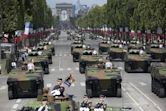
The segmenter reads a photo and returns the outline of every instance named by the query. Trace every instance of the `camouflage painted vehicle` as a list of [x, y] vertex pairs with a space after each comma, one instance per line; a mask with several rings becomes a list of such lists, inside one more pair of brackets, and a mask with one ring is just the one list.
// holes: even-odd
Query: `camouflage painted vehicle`
[[153, 93], [157, 95], [157, 96], [161, 98], [166, 97], [166, 63], [152, 63], [151, 66], [151, 79], [152, 77], [151, 85], [151, 89]]
[[35, 67], [38, 66], [38, 67], [42, 67], [44, 74], [49, 74], [49, 66], [47, 56], [41, 56], [43, 55], [39, 56], [36, 52], [31, 52], [33, 53], [29, 53], [28, 56], [28, 60], [24, 62], [27, 63], [31, 60], [33, 60], [33, 61], [35, 65]]
[[55, 45], [51, 44], [51, 42], [43, 42], [38, 45], [40, 46], [47, 46], [47, 50], [49, 50], [52, 54], [54, 57], [55, 53]]
[[9, 75], [7, 80], [8, 90], [8, 97], [10, 101], [10, 99], [25, 98], [33, 98], [37, 97], [37, 96], [42, 94], [42, 90], [44, 86], [43, 73], [41, 70], [36, 70], [33, 72], [24, 71], [17, 69], [13, 70], [9, 73]]
[[145, 53], [141, 55], [138, 53], [140, 53], [140, 49], [134, 48], [136, 49], [130, 49], [126, 55], [125, 58], [125, 71], [129, 73], [132, 72], [149, 72], [150, 68], [150, 62], [151, 60], [150, 55], [149, 55]]
[[103, 41], [99, 43], [99, 54], [108, 54], [110, 46], [110, 45], [109, 41]]
[[83, 45], [82, 41], [78, 40], [75, 40], [71, 45], [71, 55], [73, 52], [73, 48], [78, 46], [79, 45]]
[[39, 46], [34, 50], [32, 51], [41, 51], [42, 52], [41, 56], [47, 57], [48, 63], [50, 64], [54, 63], [52, 61], [52, 54], [51, 50], [44, 49], [44, 47], [43, 46]]
[[159, 45], [160, 44], [151, 44], [149, 48], [147, 49], [147, 53], [150, 54], [153, 62], [164, 62], [166, 58], [166, 49], [164, 47], [160, 48]]
[[83, 52], [84, 51], [83, 46], [84, 45], [80, 45], [80, 44], [76, 46], [73, 48], [72, 54], [73, 58], [73, 62], [79, 62], [80, 56]]
[[86, 70], [86, 92], [89, 97], [99, 97], [101, 94], [108, 97], [121, 97], [121, 84], [122, 80], [121, 75], [121, 71], [119, 69], [115, 68], [111, 69], [112, 70], [108, 69], [100, 68], [96, 67], [92, 66], [94, 67], [88, 67]]
[[81, 73], [85, 73], [86, 67], [92, 65], [97, 64], [101, 58], [101, 56], [96, 55], [92, 55], [92, 51], [88, 52], [87, 50], [80, 56], [79, 67], [79, 72]]
[[1, 56], [0, 54], [1, 59], [0, 57], [1, 70], [1, 74], [6, 74], [10, 72], [11, 70], [11, 62], [16, 59], [16, 52], [15, 45], [11, 43], [0, 43], [0, 52]]
[[125, 56], [127, 52], [127, 48], [124, 47], [122, 48], [119, 47], [120, 44], [116, 44], [115, 43], [111, 44], [111, 45], [110, 49], [108, 53], [109, 54], [109, 58], [111, 61], [114, 60], [122, 60], [122, 62], [125, 58]]
[[[79, 105], [71, 98], [69, 97], [65, 97], [55, 98], [51, 96], [48, 97], [48, 102], [47, 107], [48, 105], [48, 111], [78, 111], [79, 109], [78, 110]], [[42, 107], [41, 101], [29, 101], [25, 106], [21, 108], [22, 109], [17, 111], [36, 111], [38, 110], [41, 105]]]

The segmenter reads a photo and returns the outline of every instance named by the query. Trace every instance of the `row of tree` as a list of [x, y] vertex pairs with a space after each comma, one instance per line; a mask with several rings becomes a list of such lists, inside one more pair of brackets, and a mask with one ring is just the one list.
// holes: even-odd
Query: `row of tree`
[[165, 30], [166, 26], [166, 0], [107, 0], [107, 4], [101, 7], [97, 6], [96, 7], [91, 9], [87, 15], [78, 19], [77, 18], [76, 24], [81, 27], [101, 27], [104, 25], [106, 25], [115, 29], [119, 29], [121, 27], [129, 27], [130, 29], [139, 30], [144, 30], [144, 31], [149, 29], [151, 30], [155, 30], [159, 27], [160, 27]]
[[0, 25], [2, 29], [2, 31], [7, 32], [11, 32], [17, 30], [23, 30], [25, 22], [30, 22], [33, 24], [33, 28], [35, 29], [39, 28], [44, 27], [44, 28], [51, 27], [54, 22], [56, 21], [54, 17], [52, 16], [52, 12], [50, 8], [47, 5], [46, 0], [0, 0], [0, 7], [1, 23]]

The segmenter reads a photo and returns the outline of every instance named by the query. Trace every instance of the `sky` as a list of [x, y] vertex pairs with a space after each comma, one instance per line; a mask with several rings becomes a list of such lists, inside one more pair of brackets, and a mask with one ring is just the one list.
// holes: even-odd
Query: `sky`
[[[80, 0], [81, 5], [85, 5], [89, 6], [96, 5], [102, 5], [108, 2], [106, 1], [108, 0]], [[63, 2], [68, 3], [72, 3], [76, 4], [77, 2], [77, 0], [46, 0], [48, 5], [52, 8], [55, 8], [57, 2], [58, 3], [65, 3]]]

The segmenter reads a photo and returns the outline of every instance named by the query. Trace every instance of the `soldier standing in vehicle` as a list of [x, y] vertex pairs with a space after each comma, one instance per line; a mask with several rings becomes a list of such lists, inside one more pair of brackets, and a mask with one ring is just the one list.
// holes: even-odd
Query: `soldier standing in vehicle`
[[34, 67], [33, 58], [27, 65], [28, 71], [30, 71], [30, 72], [35, 70], [35, 65]]
[[46, 99], [42, 101], [42, 107], [41, 105], [37, 111], [48, 111], [47, 100], [48, 99]]
[[106, 104], [105, 106], [104, 100], [105, 96], [104, 95], [100, 95], [100, 100], [99, 101], [95, 106], [95, 107], [94, 111], [104, 111], [106, 108]]
[[113, 66], [112, 61], [111, 63], [108, 59], [107, 62], [105, 64], [105, 68], [108, 69], [112, 69]]
[[90, 111], [91, 103], [90, 101], [89, 103], [89, 99], [87, 95], [84, 95], [83, 100], [83, 101], [80, 106], [80, 111]]

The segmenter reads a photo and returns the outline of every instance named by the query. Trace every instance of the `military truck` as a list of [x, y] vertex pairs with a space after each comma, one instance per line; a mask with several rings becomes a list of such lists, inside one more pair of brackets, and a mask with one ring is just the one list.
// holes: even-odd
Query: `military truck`
[[110, 45], [110, 41], [103, 41], [99, 43], [99, 54], [108, 54], [109, 49]]
[[150, 70], [150, 62], [151, 60], [150, 55], [149, 55], [144, 52], [144, 54], [140, 54], [140, 49], [136, 48], [131, 48], [133, 49], [129, 49], [128, 52], [125, 57], [125, 71], [129, 73], [132, 72], [149, 72]]
[[85, 75], [86, 77], [86, 92], [89, 97], [100, 97], [98, 96], [103, 95], [109, 97], [121, 97], [121, 84], [122, 80], [121, 75], [121, 71], [117, 68], [107, 69], [91, 66], [93, 67], [87, 67]]
[[33, 62], [35, 65], [35, 67], [42, 67], [44, 74], [49, 74], [50, 73], [49, 70], [49, 66], [47, 58], [47, 56], [43, 56], [41, 55], [39, 56], [37, 52], [30, 52], [32, 53], [28, 53], [28, 60], [24, 62], [27, 63], [31, 60], [33, 60]]
[[33, 98], [37, 97], [37, 96], [42, 94], [42, 90], [44, 86], [43, 73], [41, 70], [37, 70], [32, 72], [20, 70], [21, 69], [14, 69], [16, 70], [12, 70], [9, 74], [7, 81], [8, 89], [8, 97], [10, 101], [10, 99], [25, 98]]
[[147, 48], [147, 53], [151, 55], [152, 61], [153, 62], [164, 62], [166, 57], [166, 49], [164, 47], [160, 47], [160, 44], [153, 43], [149, 45], [151, 46]]
[[73, 62], [79, 62], [80, 56], [83, 52], [84, 49], [82, 44], [79, 44], [73, 48], [72, 54], [73, 58]]
[[[48, 109], [48, 111], [79, 111], [79, 110], [78, 106], [79, 107], [78, 103], [77, 103], [70, 97], [59, 97], [55, 98], [51, 96], [49, 96], [47, 100], [48, 100], [48, 105], [47, 103]], [[24, 106], [19, 110], [17, 111], [37, 111], [40, 107], [41, 105], [42, 107], [41, 101], [36, 101], [36, 100], [34, 101], [30, 101]]]
[[16, 48], [14, 44], [10, 43], [0, 43], [0, 52], [1, 56], [0, 54], [1, 59], [0, 57], [1, 70], [1, 74], [6, 74], [10, 72], [11, 70], [11, 62], [15, 60], [17, 58], [16, 55]]
[[109, 54], [109, 58], [111, 61], [114, 60], [122, 60], [122, 62], [125, 58], [125, 56], [127, 52], [127, 48], [124, 47], [126, 46], [119, 47], [120, 44], [116, 43], [112, 43], [108, 53]]
[[79, 67], [79, 72], [81, 73], [85, 73], [86, 67], [92, 65], [97, 64], [101, 58], [101, 56], [96, 55], [92, 55], [92, 50], [84, 50], [83, 54], [80, 56]]
[[153, 93], [157, 95], [157, 96], [161, 98], [166, 97], [166, 63], [161, 63], [162, 62], [158, 63], [152, 63], [151, 66], [151, 80], [152, 78], [151, 85], [151, 89]]

